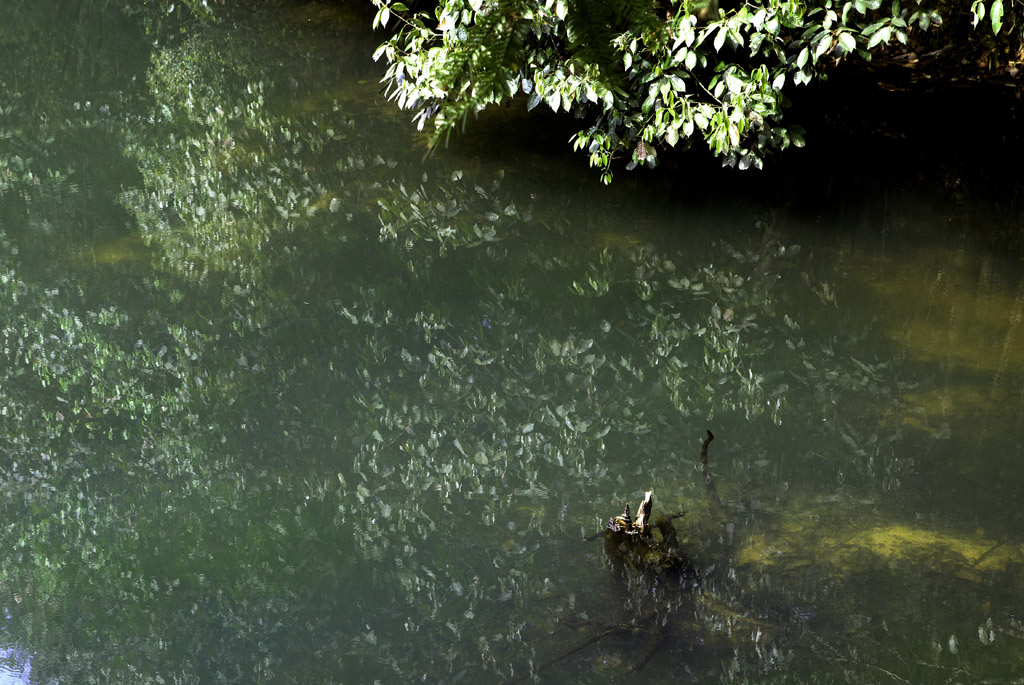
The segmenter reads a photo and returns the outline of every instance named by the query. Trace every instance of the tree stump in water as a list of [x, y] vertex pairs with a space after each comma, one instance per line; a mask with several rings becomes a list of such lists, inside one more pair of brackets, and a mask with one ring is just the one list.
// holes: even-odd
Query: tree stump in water
[[[585, 538], [591, 541], [603, 536], [606, 555], [619, 577], [629, 587], [643, 591], [634, 594], [647, 600], [655, 597], [653, 604], [649, 602], [632, 604], [637, 614], [629, 620], [598, 627], [585, 639], [538, 666], [535, 672], [525, 674], [520, 680], [536, 675], [588, 647], [608, 638], [615, 638], [617, 645], [624, 637], [639, 636], [647, 642], [646, 646], [628, 669], [630, 673], [638, 673], [652, 660], [661, 647], [673, 639], [668, 622], [674, 613], [680, 616], [673, 620], [678, 624], [681, 616], [684, 630], [699, 635], [703, 627], [684, 619], [687, 612], [679, 613], [678, 590], [690, 590], [690, 582], [697, 578], [696, 568], [681, 550], [673, 520], [682, 517], [682, 513], [659, 516], [652, 525], [653, 493], [648, 490], [637, 508], [636, 518], [632, 518], [628, 502], [624, 507], [623, 513], [610, 518], [605, 529]], [[713, 505], [721, 505], [708, 468], [707, 449], [714, 436], [708, 430], [706, 439], [702, 442], [700, 456], [708, 496]], [[665, 583], [670, 592], [656, 595], [649, 591], [664, 581], [684, 581], [686, 587]], [[630, 650], [635, 641], [626, 640], [624, 649]], [[705, 644], [701, 636], [699, 644]]]
[[679, 549], [677, 536], [672, 520], [683, 515], [659, 516], [652, 526], [649, 522], [653, 508], [653, 491], [647, 491], [637, 510], [637, 518], [631, 518], [629, 504], [625, 505], [624, 513], [610, 519], [604, 534], [605, 553], [617, 569], [624, 571], [654, 572], [658, 574], [674, 571], [681, 572], [689, 568], [686, 558]]
[[[668, 572], [689, 573], [693, 568], [680, 549], [673, 520], [684, 515], [682, 513], [659, 516], [651, 526], [650, 522], [653, 508], [653, 491], [647, 491], [637, 510], [637, 517], [632, 519], [628, 502], [622, 514], [611, 518], [604, 533], [605, 553], [617, 570], [622, 571], [664, 573]], [[714, 437], [709, 429], [699, 454], [705, 479], [707, 495], [713, 505], [721, 506], [720, 500], [712, 479], [708, 465], [708, 447]]]

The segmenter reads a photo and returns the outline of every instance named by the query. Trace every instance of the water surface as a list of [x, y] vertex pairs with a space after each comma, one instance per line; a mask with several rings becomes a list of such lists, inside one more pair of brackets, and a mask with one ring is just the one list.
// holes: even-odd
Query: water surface
[[[404, 117], [379, 98], [366, 20], [318, 4], [281, 6], [185, 33], [144, 33], [140, 20], [82, 1], [72, 23], [42, 4], [20, 7], [2, 30], [10, 55], [2, 76], [0, 203], [0, 373], [3, 653], [5, 674], [30, 682], [559, 682], [876, 682], [1010, 681], [1020, 673], [1021, 462], [1024, 292], [1019, 206], [895, 176], [823, 197], [733, 195], [663, 176], [622, 176], [611, 189], [561, 153], [481, 135], [430, 157]], [[698, 578], [617, 581], [592, 533], [651, 488], [658, 513], [687, 512], [677, 526]], [[708, 499], [697, 455], [707, 429], [720, 507]]]

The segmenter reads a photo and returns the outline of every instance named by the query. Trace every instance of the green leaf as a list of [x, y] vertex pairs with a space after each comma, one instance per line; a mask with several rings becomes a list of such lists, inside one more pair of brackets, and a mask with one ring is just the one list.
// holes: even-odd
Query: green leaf
[[831, 36], [826, 33], [818, 38], [814, 48], [814, 59], [816, 63], [824, 53], [831, 47], [832, 41]]
[[888, 43], [891, 37], [892, 31], [892, 26], [885, 26], [874, 33], [868, 42], [867, 49], [870, 50], [882, 42]]
[[975, 0], [971, 7], [971, 11], [973, 16], [972, 21], [972, 25], [976, 28], [979, 22], [984, 19], [986, 12], [986, 8], [983, 0]]
[[1004, 9], [1002, 0], [993, 0], [990, 7], [989, 12], [992, 29], [994, 35], [998, 34], [1001, 28]]
[[838, 37], [839, 44], [844, 54], [852, 53], [855, 49], [856, 45], [856, 41], [853, 35], [846, 32], [841, 32]]
[[651, 88], [648, 96], [642, 105], [641, 109], [646, 115], [653, 108], [657, 98], [658, 92], [656, 88]]
[[544, 97], [545, 101], [548, 105], [554, 112], [558, 111], [561, 104], [561, 95], [557, 90], [553, 90], [553, 91]]
[[541, 96], [538, 90], [534, 89], [527, 102], [527, 110], [530, 111], [534, 109], [541, 101]]
[[749, 42], [750, 54], [752, 57], [757, 55], [766, 35], [767, 34], [758, 32], [752, 35]]
[[669, 145], [673, 147], [677, 144], [679, 136], [678, 135], [678, 131], [676, 127], [670, 126], [667, 130], [665, 134], [665, 140]]
[[728, 35], [728, 29], [724, 24], [719, 30], [714, 39], [713, 44], [714, 48], [716, 52], [720, 51], [724, 44], [725, 40]]
[[917, 21], [918, 27], [922, 30], [927, 30], [930, 26], [932, 22], [932, 17], [931, 13], [926, 11], [921, 11], [917, 17]]
[[808, 47], [804, 47], [799, 54], [797, 58], [796, 65], [798, 69], [803, 69], [809, 60], [810, 54]]

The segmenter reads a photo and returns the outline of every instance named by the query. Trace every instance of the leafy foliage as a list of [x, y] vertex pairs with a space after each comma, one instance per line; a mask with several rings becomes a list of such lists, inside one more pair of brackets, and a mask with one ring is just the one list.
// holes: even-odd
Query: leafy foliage
[[1004, 9], [1004, 4], [1002, 0], [993, 0], [988, 4], [983, 0], [975, 0], [971, 6], [972, 22], [975, 27], [986, 18], [987, 13], [993, 35], [998, 35], [1001, 30], [1003, 25]]
[[[388, 62], [385, 80], [389, 95], [401, 108], [413, 110], [420, 130], [431, 121], [435, 138], [447, 136], [472, 113], [521, 95], [530, 109], [543, 102], [554, 111], [570, 113], [588, 123], [573, 137], [574, 148], [587, 154], [607, 184], [612, 178], [613, 159], [626, 157], [628, 168], [656, 164], [661, 150], [700, 140], [728, 166], [761, 168], [769, 152], [804, 144], [802, 128], [783, 120], [789, 89], [826, 77], [829, 68], [854, 55], [864, 59], [892, 44], [906, 44], [911, 33], [940, 24], [943, 18], [927, 3], [896, 0], [758, 0], [737, 3], [670, 0], [659, 2], [571, 0], [524, 1], [442, 0], [433, 12], [409, 10], [404, 3], [378, 0], [374, 26], [397, 28], [375, 53]], [[993, 32], [1002, 27], [1003, 3], [978, 0], [972, 7], [976, 22], [988, 12]]]

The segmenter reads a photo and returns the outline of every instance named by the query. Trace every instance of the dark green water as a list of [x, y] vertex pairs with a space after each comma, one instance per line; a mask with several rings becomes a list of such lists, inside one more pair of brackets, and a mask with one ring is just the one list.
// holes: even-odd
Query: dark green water
[[[320, 5], [285, 7], [186, 34], [151, 32], [102, 3], [20, 4], [1, 24], [5, 61], [0, 77], [0, 545], [1, 639], [8, 680], [32, 682], [655, 682], [1016, 682], [1024, 670], [1021, 577], [1024, 549], [1018, 494], [1024, 484], [1024, 281], [1020, 202], [989, 203], [959, 189], [908, 180], [777, 202], [667, 188], [665, 177], [623, 177], [607, 190], [575, 160], [529, 147], [522, 123], [490, 123], [502, 137], [474, 137], [428, 159], [404, 117], [379, 99], [366, 21]], [[651, 488], [657, 513], [686, 512], [677, 527], [699, 578], [617, 582], [591, 534]], [[709, 427], [711, 464], [721, 507], [707, 498], [697, 452]]]

